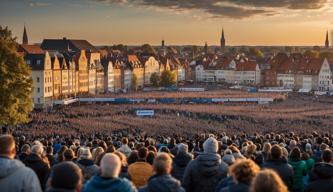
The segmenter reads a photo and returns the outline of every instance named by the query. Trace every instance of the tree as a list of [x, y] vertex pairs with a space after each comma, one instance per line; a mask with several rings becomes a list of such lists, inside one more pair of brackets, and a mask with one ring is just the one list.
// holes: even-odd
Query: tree
[[137, 83], [138, 85], [137, 80], [137, 76], [134, 74], [132, 74], [131, 85], [131, 89], [133, 90], [137, 90]]
[[252, 56], [253, 55], [258, 58], [263, 58], [264, 56], [264, 55], [261, 51], [261, 50], [255, 47], [251, 47], [249, 50], [249, 52]]
[[145, 44], [141, 46], [141, 47], [143, 54], [148, 55], [156, 55], [156, 50], [149, 44]]
[[160, 79], [160, 85], [164, 87], [169, 87], [174, 84], [175, 84], [175, 78], [171, 71], [167, 70], [166, 70], [162, 72]]
[[304, 53], [305, 56], [312, 58], [319, 58], [320, 54], [318, 51], [310, 50], [306, 50]]
[[157, 87], [159, 84], [159, 77], [157, 73], [155, 72], [156, 73], [152, 73], [150, 77], [150, 82], [153, 87]]
[[13, 38], [11, 31], [7, 27], [3, 29], [0, 25], [0, 91], [0, 125], [17, 125], [17, 124], [29, 122], [28, 114], [32, 109], [32, 85], [31, 72], [30, 68], [26, 65], [23, 59], [17, 52], [17, 47], [16, 38]]

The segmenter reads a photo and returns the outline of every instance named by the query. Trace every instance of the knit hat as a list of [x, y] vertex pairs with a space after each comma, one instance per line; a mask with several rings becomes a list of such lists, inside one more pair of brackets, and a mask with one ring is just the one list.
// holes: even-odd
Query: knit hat
[[205, 153], [217, 153], [218, 149], [218, 143], [216, 139], [212, 137], [209, 137], [203, 144], [203, 148]]
[[235, 161], [235, 159], [233, 155], [231, 154], [227, 154], [223, 156], [222, 160], [229, 165], [233, 164]]
[[179, 143], [181, 144], [178, 144], [177, 149], [178, 147], [178, 152], [180, 152], [187, 153], [188, 151], [188, 145], [183, 143]]
[[82, 159], [92, 159], [92, 155], [89, 148], [82, 147], [81, 149], [80, 147], [79, 154], [79, 158]]

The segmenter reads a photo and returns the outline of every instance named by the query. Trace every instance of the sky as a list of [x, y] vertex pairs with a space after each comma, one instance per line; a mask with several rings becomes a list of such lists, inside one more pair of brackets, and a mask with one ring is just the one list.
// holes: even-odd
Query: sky
[[24, 24], [26, 26], [30, 43], [39, 43], [46, 38], [60, 38], [65, 37], [75, 39], [85, 39], [95, 45], [111, 45], [115, 44], [138, 45], [146, 43], [158, 46], [163, 38], [168, 45], [202, 45], [206, 42], [210, 45], [219, 45], [222, 27], [224, 28], [227, 45], [278, 45], [303, 46], [324, 45], [326, 30], [333, 30], [333, 0], [0, 0], [0, 25], [9, 27], [21, 42]]

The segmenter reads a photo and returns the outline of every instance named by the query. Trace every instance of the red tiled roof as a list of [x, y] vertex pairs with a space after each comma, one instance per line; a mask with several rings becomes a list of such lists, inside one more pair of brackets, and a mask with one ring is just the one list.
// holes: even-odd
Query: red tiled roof
[[45, 52], [45, 51], [41, 49], [38, 45], [25, 45], [23, 44], [19, 46], [19, 52], [22, 52], [30, 54], [44, 54]]
[[236, 70], [239, 71], [255, 71], [256, 69], [257, 63], [254, 61], [243, 61], [245, 62], [240, 62], [236, 64]]

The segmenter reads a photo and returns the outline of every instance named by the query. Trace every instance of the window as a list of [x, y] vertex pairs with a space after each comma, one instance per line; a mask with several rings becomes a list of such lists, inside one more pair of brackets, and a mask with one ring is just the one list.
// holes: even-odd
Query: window
[[40, 65], [41, 64], [41, 60], [39, 59], [36, 61], [37, 65]]
[[26, 60], [26, 64], [30, 65], [31, 63], [31, 61], [30, 60]]
[[40, 88], [38, 86], [37, 91], [39, 94], [40, 92]]
[[41, 78], [37, 77], [37, 81], [39, 84], [40, 79]]

